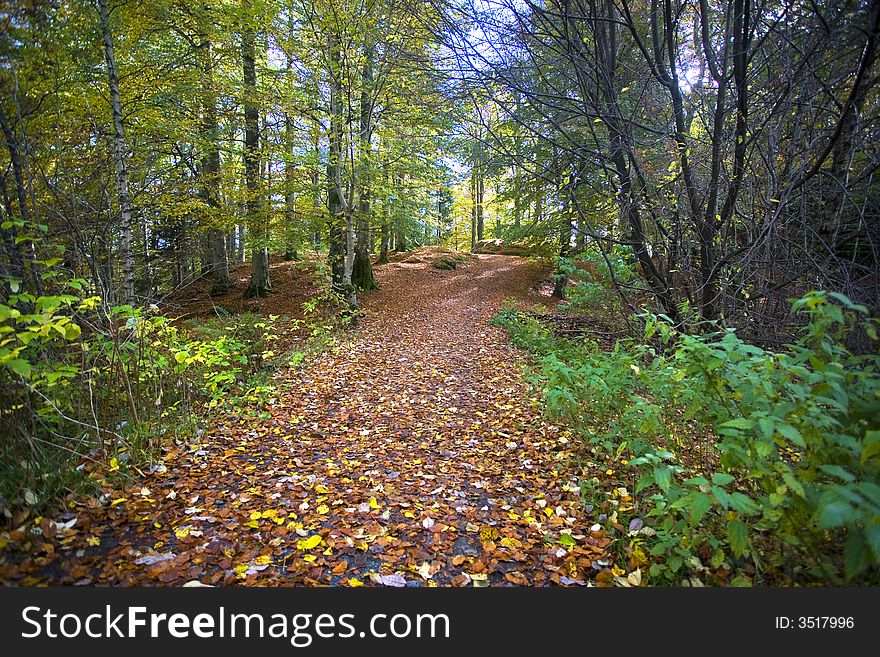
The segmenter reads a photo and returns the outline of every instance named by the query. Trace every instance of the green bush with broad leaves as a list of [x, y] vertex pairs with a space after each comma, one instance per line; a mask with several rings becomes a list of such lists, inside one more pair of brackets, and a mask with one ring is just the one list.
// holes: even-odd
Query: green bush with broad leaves
[[[86, 292], [87, 284], [79, 279], [64, 281], [58, 275], [58, 257], [50, 261], [32, 261], [31, 268], [55, 294], [37, 296], [26, 291], [22, 280], [0, 278], [0, 425], [0, 509], [30, 508], [40, 510], [69, 494], [94, 489], [86, 475], [90, 463], [116, 459], [123, 469], [150, 461], [164, 441], [196, 435], [205, 416], [226, 409], [233, 412], [263, 414], [262, 404], [277, 394], [272, 375], [278, 367], [297, 367], [308, 355], [329, 345], [335, 325], [316, 312], [322, 301], [317, 299], [304, 310], [315, 317], [307, 320], [248, 314], [182, 323], [161, 315], [155, 307], [111, 306]], [[297, 331], [304, 336], [297, 352], [285, 353], [280, 336]]]
[[[836, 293], [812, 292], [793, 303], [793, 311], [806, 320], [799, 340], [777, 353], [744, 342], [730, 329], [695, 336], [678, 332], [661, 317], [645, 316], [645, 342], [619, 345], [611, 352], [600, 350], [595, 344], [556, 339], [533, 318], [506, 307], [495, 321], [508, 328], [514, 341], [534, 353], [538, 361], [532, 378], [542, 386], [550, 413], [567, 418], [594, 452], [610, 460], [624, 455], [642, 515], [651, 526], [649, 574], [658, 582], [676, 583], [685, 576], [713, 582], [716, 573], [727, 570], [733, 583], [771, 582], [878, 583], [880, 558], [880, 356], [853, 354], [845, 347], [846, 337], [856, 330], [877, 342], [877, 320], [869, 318], [867, 309]], [[748, 562], [748, 577], [736, 569]]]

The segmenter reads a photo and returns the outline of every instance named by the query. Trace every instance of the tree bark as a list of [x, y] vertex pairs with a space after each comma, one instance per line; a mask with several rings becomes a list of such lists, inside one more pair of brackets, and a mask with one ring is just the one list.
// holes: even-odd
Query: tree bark
[[229, 270], [225, 236], [221, 228], [217, 225], [221, 208], [220, 197], [220, 176], [221, 160], [219, 143], [216, 95], [214, 88], [214, 67], [211, 41], [206, 38], [201, 44], [203, 57], [204, 91], [202, 130], [206, 142], [201, 164], [201, 193], [208, 210], [206, 244], [206, 253], [209, 269], [208, 274], [212, 282], [210, 294], [214, 296], [227, 293], [232, 286]]
[[361, 78], [360, 119], [360, 157], [359, 176], [360, 200], [358, 214], [357, 241], [352, 274], [352, 282], [359, 290], [366, 291], [378, 289], [373, 273], [370, 252], [370, 229], [371, 191], [369, 182], [370, 164], [372, 151], [373, 81], [373, 49], [371, 45], [364, 48], [364, 62]]
[[[268, 248], [267, 242], [268, 233], [261, 194], [261, 171], [259, 127], [259, 113], [256, 96], [255, 35], [253, 28], [246, 26], [242, 32], [242, 52], [243, 76], [245, 91], [244, 105], [245, 125], [245, 138], [244, 159], [246, 186], [246, 206], [249, 238], [251, 245], [252, 268], [250, 281], [243, 298], [265, 297], [272, 291], [269, 275]], [[246, 10], [251, 8], [249, 0], [242, 0]], [[246, 11], [245, 20], [249, 18]]]
[[98, 5], [111, 103], [113, 132], [113, 154], [116, 168], [117, 190], [121, 216], [121, 255], [123, 271], [123, 297], [126, 302], [130, 302], [134, 296], [134, 272], [132, 252], [132, 209], [129, 190], [129, 173], [124, 136], [123, 113], [119, 89], [118, 71], [115, 56], [113, 36], [110, 26], [107, 0], [98, 0]]
[[331, 270], [332, 285], [342, 293], [345, 283], [346, 234], [343, 227], [344, 199], [341, 188], [341, 159], [343, 120], [341, 100], [342, 89], [339, 78], [340, 56], [338, 40], [332, 35], [328, 35], [328, 42], [330, 65], [330, 115], [329, 148], [327, 171], [328, 200], [329, 242], [328, 258]]

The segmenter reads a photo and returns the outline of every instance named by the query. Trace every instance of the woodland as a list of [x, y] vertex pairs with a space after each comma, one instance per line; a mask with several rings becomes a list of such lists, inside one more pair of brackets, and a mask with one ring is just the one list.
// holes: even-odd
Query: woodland
[[0, 0], [0, 581], [5, 586], [81, 585], [429, 587], [858, 586], [880, 585], [880, 179], [880, 0]]

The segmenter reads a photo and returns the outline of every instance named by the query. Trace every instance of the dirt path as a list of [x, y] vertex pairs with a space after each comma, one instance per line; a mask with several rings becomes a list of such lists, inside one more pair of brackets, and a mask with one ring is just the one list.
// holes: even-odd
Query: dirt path
[[486, 323], [507, 297], [528, 302], [537, 271], [523, 259], [484, 255], [461, 270], [441, 272], [422, 263], [395, 263], [379, 270], [380, 290], [365, 297], [366, 320], [355, 338], [287, 376], [288, 387], [269, 411], [271, 417], [254, 427], [233, 422], [217, 424], [195, 447], [168, 454], [162, 468], [120, 495], [113, 506], [79, 510], [76, 529], [44, 542], [41, 553], [1, 577], [28, 574], [21, 583], [180, 584], [197, 580], [207, 584], [474, 585], [533, 585], [582, 583], [601, 567], [608, 541], [601, 533], [590, 534], [577, 488], [567, 473], [563, 432], [544, 421], [503, 332]]

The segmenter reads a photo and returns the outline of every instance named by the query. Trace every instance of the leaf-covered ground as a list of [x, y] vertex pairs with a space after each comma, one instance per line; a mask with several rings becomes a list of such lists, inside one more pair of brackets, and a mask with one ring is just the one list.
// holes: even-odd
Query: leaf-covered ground
[[24, 584], [182, 585], [186, 584], [456, 586], [582, 584], [589, 579], [610, 580], [607, 536], [592, 528], [569, 463], [565, 433], [542, 418], [539, 400], [525, 382], [517, 353], [507, 344], [504, 332], [486, 323], [507, 297], [531, 304], [540, 298], [531, 290], [540, 274], [533, 265], [514, 257], [483, 255], [454, 271], [440, 271], [423, 262], [397, 262], [377, 270], [382, 289], [364, 297], [366, 316], [356, 334], [305, 367], [284, 374], [283, 391], [260, 422], [230, 418], [215, 422], [196, 444], [173, 447], [154, 471], [126, 488], [106, 491], [105, 498], [74, 505], [67, 514], [25, 525], [8, 534], [0, 581]]

